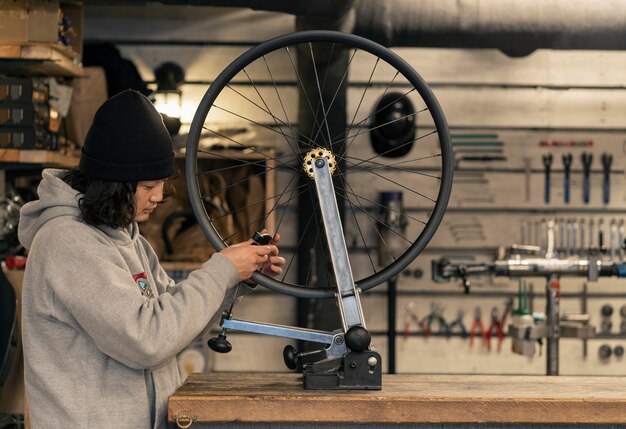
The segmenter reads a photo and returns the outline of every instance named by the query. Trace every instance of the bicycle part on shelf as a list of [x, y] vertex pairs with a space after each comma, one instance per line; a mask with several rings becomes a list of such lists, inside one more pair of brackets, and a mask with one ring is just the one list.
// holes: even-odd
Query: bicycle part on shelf
[[[301, 239], [296, 243], [294, 253], [310, 255], [310, 264], [300, 256], [299, 276], [293, 276], [289, 260], [281, 277], [273, 278], [257, 272], [251, 277], [256, 283], [278, 292], [302, 298], [335, 298], [331, 279], [325, 278], [325, 268], [332, 262], [324, 244], [323, 225], [315, 197], [315, 183], [302, 168], [305, 155], [314, 149], [321, 148], [329, 152], [327, 158], [334, 157], [333, 192], [346, 209], [341, 209], [343, 229], [357, 236], [369, 263], [351, 264], [356, 288], [364, 291], [386, 282], [405, 268], [421, 253], [439, 225], [449, 198], [452, 183], [453, 159], [448, 126], [442, 111], [431, 90], [411, 66], [390, 50], [359, 36], [327, 31], [307, 31], [284, 35], [255, 46], [231, 63], [212, 83], [199, 105], [190, 128], [186, 150], [186, 175], [191, 203], [201, 229], [217, 251], [232, 243], [232, 234], [220, 229], [219, 219], [208, 216], [198, 178], [206, 171], [203, 139], [215, 137], [260, 156], [262, 161], [244, 161], [256, 176], [264, 174], [263, 163], [281, 174], [280, 185], [267, 201], [260, 202], [265, 208], [259, 228], [275, 213], [278, 218], [273, 232], [280, 233], [287, 207], [302, 206], [305, 210], [299, 210]], [[415, 141], [419, 141], [401, 161], [373, 153], [369, 144], [364, 144], [363, 137], [372, 127], [372, 111], [363, 107], [373, 94], [384, 95], [391, 86], [403, 88], [402, 93], [411, 99], [418, 117]], [[375, 198], [379, 191], [376, 181], [386, 188], [393, 187], [406, 191], [407, 204], [424, 207], [423, 214], [407, 214], [409, 236], [400, 234], [403, 244], [395, 259], [384, 266], [377, 266], [373, 257], [377, 251], [377, 236], [374, 228], [384, 207]], [[360, 94], [358, 106], [353, 106], [340, 134], [331, 135], [329, 125], [337, 111], [342, 88], [347, 86], [348, 68], [352, 62], [361, 66], [351, 69]], [[272, 139], [276, 151], [264, 152], [220, 131], [215, 124], [227, 120], [236, 120]], [[283, 103], [293, 98], [293, 88], [278, 84], [277, 78], [295, 81], [300, 94], [301, 115], [307, 113], [313, 129], [309, 132], [295, 127], [297, 119]], [[343, 67], [335, 82], [324, 66], [345, 54]], [[227, 162], [237, 157], [225, 152], [216, 156]], [[241, 82], [252, 87], [246, 92], [240, 89]], [[314, 277], [319, 278], [319, 284], [311, 284]], [[412, 186], [405, 185], [408, 177]], [[296, 280], [288, 283], [287, 276]], [[310, 253], [308, 246], [317, 249]]]
[[583, 166], [583, 200], [585, 204], [588, 204], [590, 200], [590, 178], [591, 166], [593, 159], [593, 153], [583, 152], [581, 155], [581, 159]]
[[570, 201], [570, 175], [572, 160], [573, 158], [571, 153], [567, 153], [562, 155], [562, 160], [564, 168], [564, 201], [567, 205]]

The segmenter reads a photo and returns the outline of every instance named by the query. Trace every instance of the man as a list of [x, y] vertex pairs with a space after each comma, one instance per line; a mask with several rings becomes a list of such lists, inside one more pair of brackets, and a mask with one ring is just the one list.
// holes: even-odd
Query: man
[[270, 245], [254, 246], [250, 241], [231, 246], [214, 255], [184, 281], [177, 284], [166, 275], [150, 245], [138, 232], [137, 222], [146, 221], [164, 197], [166, 179], [175, 172], [172, 142], [160, 116], [148, 99], [136, 91], [129, 90], [112, 97], [99, 108], [85, 140], [78, 170], [69, 171], [46, 169], [38, 189], [39, 199], [22, 207], [18, 238], [29, 251], [23, 287], [23, 334], [26, 388], [32, 428], [160, 428], [166, 426], [167, 399], [181, 383], [175, 355], [205, 331], [232, 300], [236, 283], [247, 280], [258, 268], [270, 276], [282, 272], [283, 258], [278, 256], [277, 236]]

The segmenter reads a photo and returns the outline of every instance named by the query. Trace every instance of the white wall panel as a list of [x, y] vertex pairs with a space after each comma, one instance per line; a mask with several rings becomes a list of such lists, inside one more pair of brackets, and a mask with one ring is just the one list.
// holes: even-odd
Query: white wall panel
[[[442, 256], [486, 261], [495, 258], [495, 249], [518, 241], [522, 221], [534, 223], [552, 217], [600, 220], [623, 219], [626, 214], [626, 185], [624, 175], [626, 88], [626, 52], [559, 51], [539, 50], [524, 58], [510, 58], [495, 50], [399, 48], [394, 50], [410, 63], [432, 87], [452, 128], [457, 168], [449, 211], [429, 247], [408, 269], [423, 271], [422, 279], [401, 275], [398, 279], [399, 296], [396, 327], [403, 330], [407, 304], [412, 301], [419, 316], [427, 314], [433, 300], [445, 306], [445, 318], [453, 318], [459, 309], [465, 309], [465, 326], [471, 327], [474, 307], [481, 306], [485, 324], [492, 306], [502, 307], [505, 297], [516, 293], [517, 282], [507, 279], [475, 278], [472, 295], [462, 295], [458, 281], [436, 285], [430, 278], [430, 261]], [[85, 37], [91, 40], [126, 40], [120, 46], [122, 54], [133, 61], [146, 81], [153, 81], [153, 69], [164, 61], [176, 61], [185, 68], [187, 83], [183, 86], [184, 122], [189, 123], [203, 94], [221, 70], [249, 47], [214, 45], [213, 41], [234, 42], [260, 41], [293, 30], [293, 16], [236, 9], [177, 7], [150, 4], [139, 8], [86, 6]], [[527, 358], [511, 354], [508, 339], [500, 353], [469, 345], [467, 340], [412, 336], [398, 339], [398, 372], [544, 374], [545, 355]], [[229, 338], [235, 347], [230, 355], [213, 355], [213, 369], [233, 371], [283, 371], [282, 350], [287, 340], [235, 333]], [[624, 345], [620, 338], [589, 340], [589, 357], [582, 358], [582, 343], [577, 340], [561, 340], [561, 374], [626, 375], [626, 368], [620, 360], [598, 361], [597, 350], [601, 344]], [[258, 292], [245, 298], [235, 311], [239, 318], [290, 324], [296, 320], [294, 298]], [[255, 79], [286, 81], [284, 106], [290, 121], [297, 120], [297, 83], [288, 56], [272, 58], [272, 77], [262, 69], [249, 70]], [[589, 284], [591, 324], [600, 325], [600, 306], [610, 302], [616, 310], [626, 302], [623, 280], [603, 280]], [[411, 210], [430, 207], [420, 196], [383, 180], [359, 179], [360, 172], [351, 175], [351, 186], [375, 202], [382, 191], [403, 190], [405, 206]], [[366, 55], [357, 54], [349, 72], [351, 86], [348, 92], [348, 119], [353, 117], [375, 61]], [[365, 294], [362, 299], [369, 328], [378, 331], [386, 330], [386, 300], [383, 294]], [[281, 226], [285, 256], [292, 260], [291, 250], [297, 243], [297, 207], [290, 203]], [[507, 160], [490, 162], [469, 161], [461, 157], [472, 155], [472, 147], [460, 144], [483, 139], [502, 144], [489, 147]], [[611, 202], [606, 205], [601, 201], [602, 173], [599, 157], [604, 152], [613, 154]], [[232, 93], [224, 103], [238, 113], [263, 124], [273, 124], [273, 119], [253, 105], [243, 106]], [[580, 155], [585, 151], [594, 153], [591, 180], [591, 202], [583, 203]], [[563, 200], [563, 177], [561, 157], [565, 153], [573, 154], [571, 200], [567, 206]], [[362, 129], [349, 149], [352, 157], [365, 160], [373, 155], [366, 130]], [[366, 119], [385, 87], [379, 85], [367, 90], [356, 120]], [[543, 201], [545, 179], [541, 157], [547, 152], [553, 153], [551, 204]], [[412, 177], [402, 173], [395, 178], [409, 187], [433, 194], [432, 183], [424, 176]], [[440, 153], [434, 137], [419, 142], [408, 156], [416, 158]], [[452, 233], [453, 224], [478, 224], [480, 236], [461, 239]], [[257, 128], [254, 141], [263, 144], [286, 144], [280, 134]], [[580, 293], [584, 279], [564, 279], [561, 292], [572, 295]], [[580, 297], [563, 297], [562, 311], [580, 311]], [[378, 65], [372, 81], [383, 84], [391, 79], [389, 68]], [[364, 251], [353, 252], [351, 261], [355, 269], [371, 264]], [[222, 114], [215, 120], [237, 127], [242, 121], [233, 115]], [[387, 338], [376, 335], [374, 343], [386, 359]], [[273, 108], [278, 106], [270, 88], [259, 88]], [[430, 131], [430, 123], [418, 115], [418, 133]], [[257, 95], [253, 87], [237, 85], [237, 89], [251, 98]], [[437, 170], [437, 157], [422, 163], [426, 171]], [[544, 279], [531, 279], [536, 293], [543, 293]], [[565, 144], [558, 147], [542, 147], [540, 141], [555, 140]], [[621, 318], [614, 313], [612, 334], [618, 334]], [[279, 172], [277, 176], [277, 191], [289, 180]], [[543, 311], [543, 298], [535, 299], [535, 311]], [[566, 143], [593, 141], [591, 146], [570, 146]], [[348, 224], [346, 230], [350, 244], [356, 233]], [[410, 95], [419, 110], [422, 106], [414, 94]], [[373, 228], [365, 233], [375, 241]], [[295, 264], [286, 279], [293, 280]], [[155, 45], [141, 44], [145, 42], [164, 41]], [[408, 232], [417, 236], [419, 228]], [[472, 138], [469, 134], [490, 136]], [[179, 43], [167, 46], [167, 40]]]

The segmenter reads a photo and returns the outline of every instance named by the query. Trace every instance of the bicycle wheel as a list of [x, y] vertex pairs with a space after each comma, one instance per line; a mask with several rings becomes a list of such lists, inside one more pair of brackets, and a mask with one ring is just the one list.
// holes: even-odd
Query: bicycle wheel
[[[453, 162], [449, 131], [444, 115], [432, 91], [412, 67], [392, 51], [372, 41], [350, 34], [328, 31], [305, 31], [283, 35], [260, 44], [241, 55], [216, 78], [202, 98], [191, 125], [186, 148], [186, 175], [191, 203], [199, 224], [211, 244], [218, 250], [232, 243], [232, 234], [222, 226], [221, 215], [209, 217], [205, 204], [213, 195], [224, 193], [223, 189], [204, 192], [200, 182], [208, 172], [198, 165], [207, 149], [200, 143], [208, 136], [218, 138], [234, 147], [244, 147], [273, 162], [276, 170], [276, 189], [261, 216], [255, 220], [261, 228], [272, 213], [275, 219], [275, 232], [288, 231], [293, 235], [294, 212], [298, 216], [299, 233], [288, 250], [294, 255], [304, 248], [317, 249], [314, 264], [332, 263], [325, 248], [325, 237], [315, 195], [315, 183], [308, 175], [304, 164], [322, 150], [334, 163], [333, 181], [342, 217], [342, 224], [356, 286], [365, 291], [394, 277], [418, 256], [432, 237], [442, 219], [451, 191]], [[295, 257], [287, 261], [282, 276], [273, 278], [255, 272], [252, 280], [274, 291], [304, 298], [332, 298], [336, 292], [331, 285], [314, 284], [315, 267], [300, 266], [298, 279], [294, 281]], [[275, 152], [264, 152], [224, 130], [224, 124], [254, 130], [274, 137]], [[399, 125], [406, 129], [408, 121], [414, 132], [406, 141], [397, 141], [389, 148], [371, 145], [369, 139], [382, 129], [392, 132]], [[394, 111], [381, 122], [381, 114], [400, 101], [415, 110], [404, 115]], [[252, 172], [239, 181], [250, 180], [264, 173], [261, 161], [246, 162]], [[403, 198], [403, 208], [399, 203], [400, 192]]]

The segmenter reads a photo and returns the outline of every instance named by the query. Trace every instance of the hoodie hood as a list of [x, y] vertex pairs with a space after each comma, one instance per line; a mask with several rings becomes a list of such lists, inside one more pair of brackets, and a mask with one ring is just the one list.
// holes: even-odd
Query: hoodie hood
[[[26, 249], [30, 247], [37, 232], [50, 221], [63, 217], [72, 222], [80, 222], [80, 210], [78, 206], [78, 198], [80, 193], [63, 181], [61, 177], [67, 171], [58, 169], [45, 169], [42, 174], [42, 179], [37, 190], [39, 199], [25, 204], [20, 211], [20, 219], [18, 227], [18, 237], [20, 242]], [[129, 231], [124, 229], [115, 229], [105, 226], [99, 226], [98, 229], [108, 235], [112, 240], [122, 242], [119, 244], [126, 244], [137, 239], [138, 233], [137, 224], [133, 222]]]

